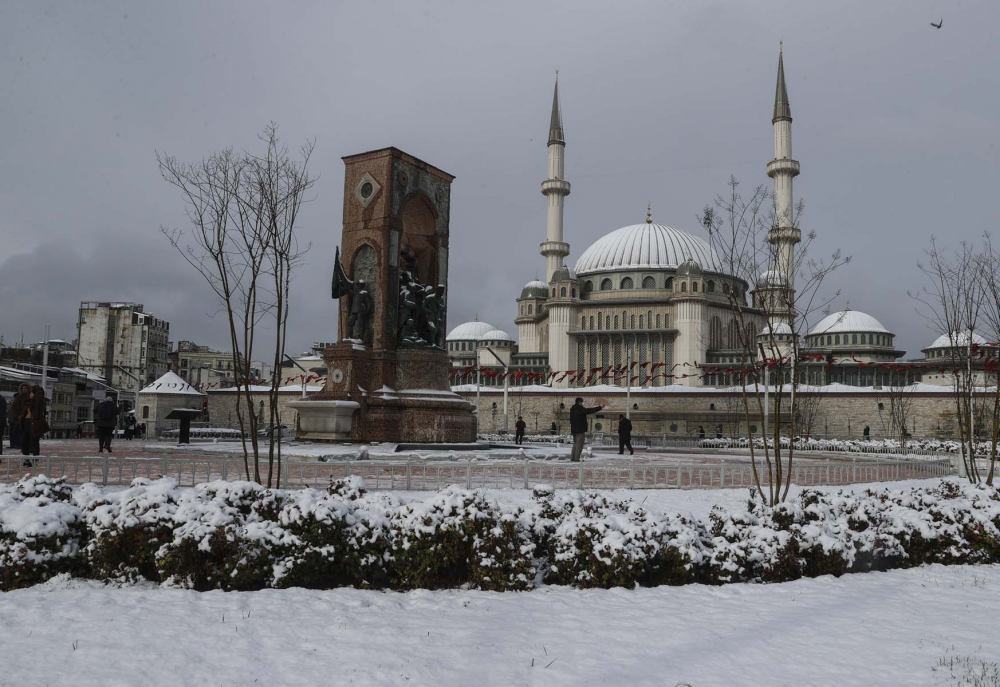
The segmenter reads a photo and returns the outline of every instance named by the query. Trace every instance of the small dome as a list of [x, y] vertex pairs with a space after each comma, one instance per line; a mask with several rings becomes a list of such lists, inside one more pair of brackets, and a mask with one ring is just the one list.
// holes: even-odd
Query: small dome
[[702, 274], [702, 269], [699, 263], [689, 257], [677, 268], [676, 275], [678, 277], [696, 276]]
[[[954, 332], [950, 335], [944, 334], [940, 336], [925, 350], [932, 349], [960, 347], [967, 347], [969, 344], [969, 333], [964, 331], [962, 332]], [[972, 344], [980, 346], [988, 344], [986, 340], [978, 334], [973, 332], [972, 337]]]
[[831, 334], [850, 332], [870, 332], [892, 334], [877, 319], [863, 312], [846, 309], [842, 311], [833, 313], [824, 318], [810, 331], [808, 335]]
[[787, 323], [781, 322], [769, 327], [766, 325], [758, 336], [760, 337], [767, 338], [772, 332], [774, 336], [790, 336], [794, 334], [790, 326]]
[[773, 270], [768, 270], [760, 274], [757, 281], [757, 288], [782, 287], [786, 287], [788, 283], [786, 278], [777, 271]]
[[610, 271], [645, 269], [675, 269], [686, 259], [690, 257], [713, 270], [718, 262], [714, 257], [708, 244], [702, 239], [675, 228], [653, 223], [644, 223], [624, 227], [612, 232], [597, 240], [582, 253], [575, 266], [577, 273], [581, 275]]
[[567, 266], [562, 266], [555, 270], [550, 281], [550, 282], [571, 281], [577, 281], [577, 274]]
[[536, 279], [526, 284], [522, 290], [520, 298], [547, 298], [548, 294], [548, 286], [543, 282]]
[[486, 334], [496, 329], [493, 325], [484, 322], [476, 321], [462, 323], [449, 332], [446, 338], [449, 341], [478, 341]]
[[488, 332], [480, 338], [480, 342], [484, 343], [497, 342], [505, 342], [512, 343], [513, 341], [512, 337], [504, 331], [497, 329]]

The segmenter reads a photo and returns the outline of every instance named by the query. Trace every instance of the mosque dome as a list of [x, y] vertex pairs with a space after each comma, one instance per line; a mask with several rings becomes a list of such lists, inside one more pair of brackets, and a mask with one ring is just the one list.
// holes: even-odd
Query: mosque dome
[[892, 334], [877, 319], [863, 312], [846, 309], [842, 311], [833, 313], [824, 318], [810, 331], [808, 335], [833, 334], [848, 332], [870, 332]]
[[776, 270], [768, 270], [760, 274], [757, 280], [757, 288], [782, 287], [787, 287], [787, 279]]
[[788, 324], [783, 322], [779, 322], [773, 325], [765, 325], [758, 337], [766, 338], [772, 334], [775, 336], [789, 336], [795, 334]]
[[522, 290], [520, 298], [547, 298], [548, 294], [548, 288], [546, 284], [539, 280], [536, 279], [526, 284]]
[[495, 329], [484, 334], [479, 340], [480, 342], [488, 344], [494, 342], [513, 343], [513, 338], [503, 330]]
[[577, 280], [577, 274], [567, 266], [563, 266], [556, 269], [553, 274], [550, 282], [569, 281], [573, 281]]
[[477, 341], [481, 339], [488, 333], [497, 329], [494, 326], [485, 322], [477, 321], [471, 321], [459, 325], [450, 331], [446, 338], [449, 341]]
[[701, 266], [714, 271], [718, 262], [714, 257], [709, 246], [704, 240], [673, 227], [652, 223], [643, 223], [620, 228], [600, 238], [582, 253], [575, 266], [576, 273], [580, 275], [609, 271], [640, 269], [676, 269], [690, 257]]
[[702, 269], [700, 264], [691, 258], [690, 257], [682, 263], [676, 270], [676, 276], [680, 277], [695, 276], [702, 274]]
[[[952, 333], [950, 337], [948, 334], [943, 334], [936, 339], [926, 350], [943, 348], [966, 347], [969, 345], [969, 333], [965, 331]], [[987, 344], [987, 340], [978, 334], [973, 332], [972, 337], [972, 345], [982, 346]]]

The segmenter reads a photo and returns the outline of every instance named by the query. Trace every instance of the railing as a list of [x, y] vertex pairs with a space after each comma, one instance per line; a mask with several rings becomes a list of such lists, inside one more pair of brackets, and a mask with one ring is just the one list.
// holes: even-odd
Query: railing
[[[950, 454], [946, 452], [909, 446], [905, 447], [893, 447], [873, 442], [867, 445], [860, 441], [849, 444], [844, 444], [838, 447], [828, 446], [810, 446], [799, 442], [795, 447], [795, 453], [827, 453], [851, 455], [867, 455], [897, 457], [902, 456], [919, 456], [942, 459]], [[634, 448], [686, 450], [710, 450], [748, 451], [749, 447], [744, 445], [718, 446], [711, 445], [716, 439], [707, 436], [703, 439], [692, 437], [669, 437], [662, 435], [642, 435], [632, 434], [631, 443]], [[605, 447], [618, 447], [618, 438], [616, 434], [595, 433], [588, 438], [589, 444]], [[783, 450], [787, 450], [787, 444], [783, 444]], [[762, 447], [758, 445], [756, 450], [761, 451]]]
[[[433, 490], [455, 484], [469, 488], [529, 488], [537, 484], [550, 484], [557, 488], [630, 489], [711, 488], [749, 487], [755, 485], [751, 466], [737, 464], [673, 465], [635, 460], [575, 463], [551, 461], [363, 461], [284, 462], [281, 467], [280, 485], [286, 488], [325, 487], [334, 479], [350, 476], [363, 477], [369, 490]], [[246, 479], [242, 458], [221, 458], [145, 459], [104, 456], [100, 457], [42, 457], [34, 459], [30, 468], [19, 458], [4, 461], [0, 470], [0, 481], [11, 482], [28, 475], [64, 476], [71, 485], [91, 482], [104, 486], [126, 486], [137, 477], [156, 479], [163, 476], [175, 478], [182, 487], [220, 479]], [[792, 467], [792, 483], [802, 486], [837, 485], [938, 477], [951, 474], [949, 461], [810, 462]], [[259, 463], [261, 479], [266, 484], [269, 472], [268, 463]], [[758, 469], [762, 484], [767, 484], [767, 475]]]

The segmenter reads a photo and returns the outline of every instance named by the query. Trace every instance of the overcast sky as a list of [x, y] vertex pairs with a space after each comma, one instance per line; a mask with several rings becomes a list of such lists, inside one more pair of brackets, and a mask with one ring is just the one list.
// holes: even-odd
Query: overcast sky
[[[449, 326], [476, 316], [514, 334], [515, 299], [524, 283], [544, 272], [545, 205], [538, 188], [546, 173], [546, 143], [554, 69], [558, 69], [567, 143], [566, 239], [571, 245], [570, 265], [595, 239], [617, 228], [642, 221], [650, 201], [654, 220], [701, 235], [694, 216], [736, 175], [747, 186], [768, 182], [764, 167], [772, 156], [771, 119], [779, 38], [783, 38], [796, 158], [802, 163], [794, 193], [807, 204], [802, 227], [818, 232], [817, 254], [842, 248], [854, 261], [831, 278], [828, 290], [882, 321], [912, 357], [934, 337], [906, 294], [922, 284], [917, 264], [932, 234], [950, 245], [1000, 228], [1000, 152], [1000, 3], [921, 0], [838, 2], [371, 2], [33, 2], [0, 4], [0, 333], [6, 342], [40, 340], [47, 322], [54, 338], [73, 339], [80, 300], [132, 300], [171, 323], [171, 337], [226, 347], [228, 336], [206, 286], [167, 244], [158, 226], [185, 227], [181, 197], [158, 176], [156, 149], [192, 162], [225, 146], [255, 149], [257, 133], [272, 119], [293, 148], [309, 137], [317, 139], [312, 169], [320, 178], [298, 228], [312, 248], [295, 282], [289, 346], [294, 351], [334, 337], [336, 305], [328, 296], [332, 257], [341, 235], [343, 155], [394, 145], [453, 174]], [[928, 24], [944, 18], [941, 31]]]

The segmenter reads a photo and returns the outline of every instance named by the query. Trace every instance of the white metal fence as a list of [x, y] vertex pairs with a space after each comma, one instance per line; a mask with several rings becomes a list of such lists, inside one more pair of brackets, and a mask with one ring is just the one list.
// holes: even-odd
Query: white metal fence
[[[349, 476], [363, 477], [369, 490], [433, 490], [455, 484], [470, 488], [529, 488], [537, 484], [550, 484], [557, 488], [644, 489], [749, 487], [755, 484], [750, 464], [677, 465], [631, 460], [575, 463], [552, 461], [380, 461], [284, 462], [281, 468], [281, 486], [288, 488], [325, 487], [333, 479]], [[154, 479], [164, 476], [176, 479], [181, 486], [188, 486], [219, 479], [246, 479], [242, 459], [225, 457], [140, 459], [106, 456], [85, 458], [71, 457], [36, 458], [30, 468], [20, 460], [5, 460], [0, 468], [0, 480], [10, 482], [26, 476], [43, 474], [53, 477], [65, 477], [71, 485], [91, 482], [105, 486], [126, 486], [137, 477]], [[811, 461], [793, 466], [792, 483], [802, 486], [836, 485], [937, 477], [952, 473], [949, 461], [900, 461], [883, 460], [874, 462], [856, 461]], [[268, 465], [262, 462], [259, 466], [263, 482], [267, 483]], [[760, 472], [762, 484], [766, 484], [766, 474]]]

